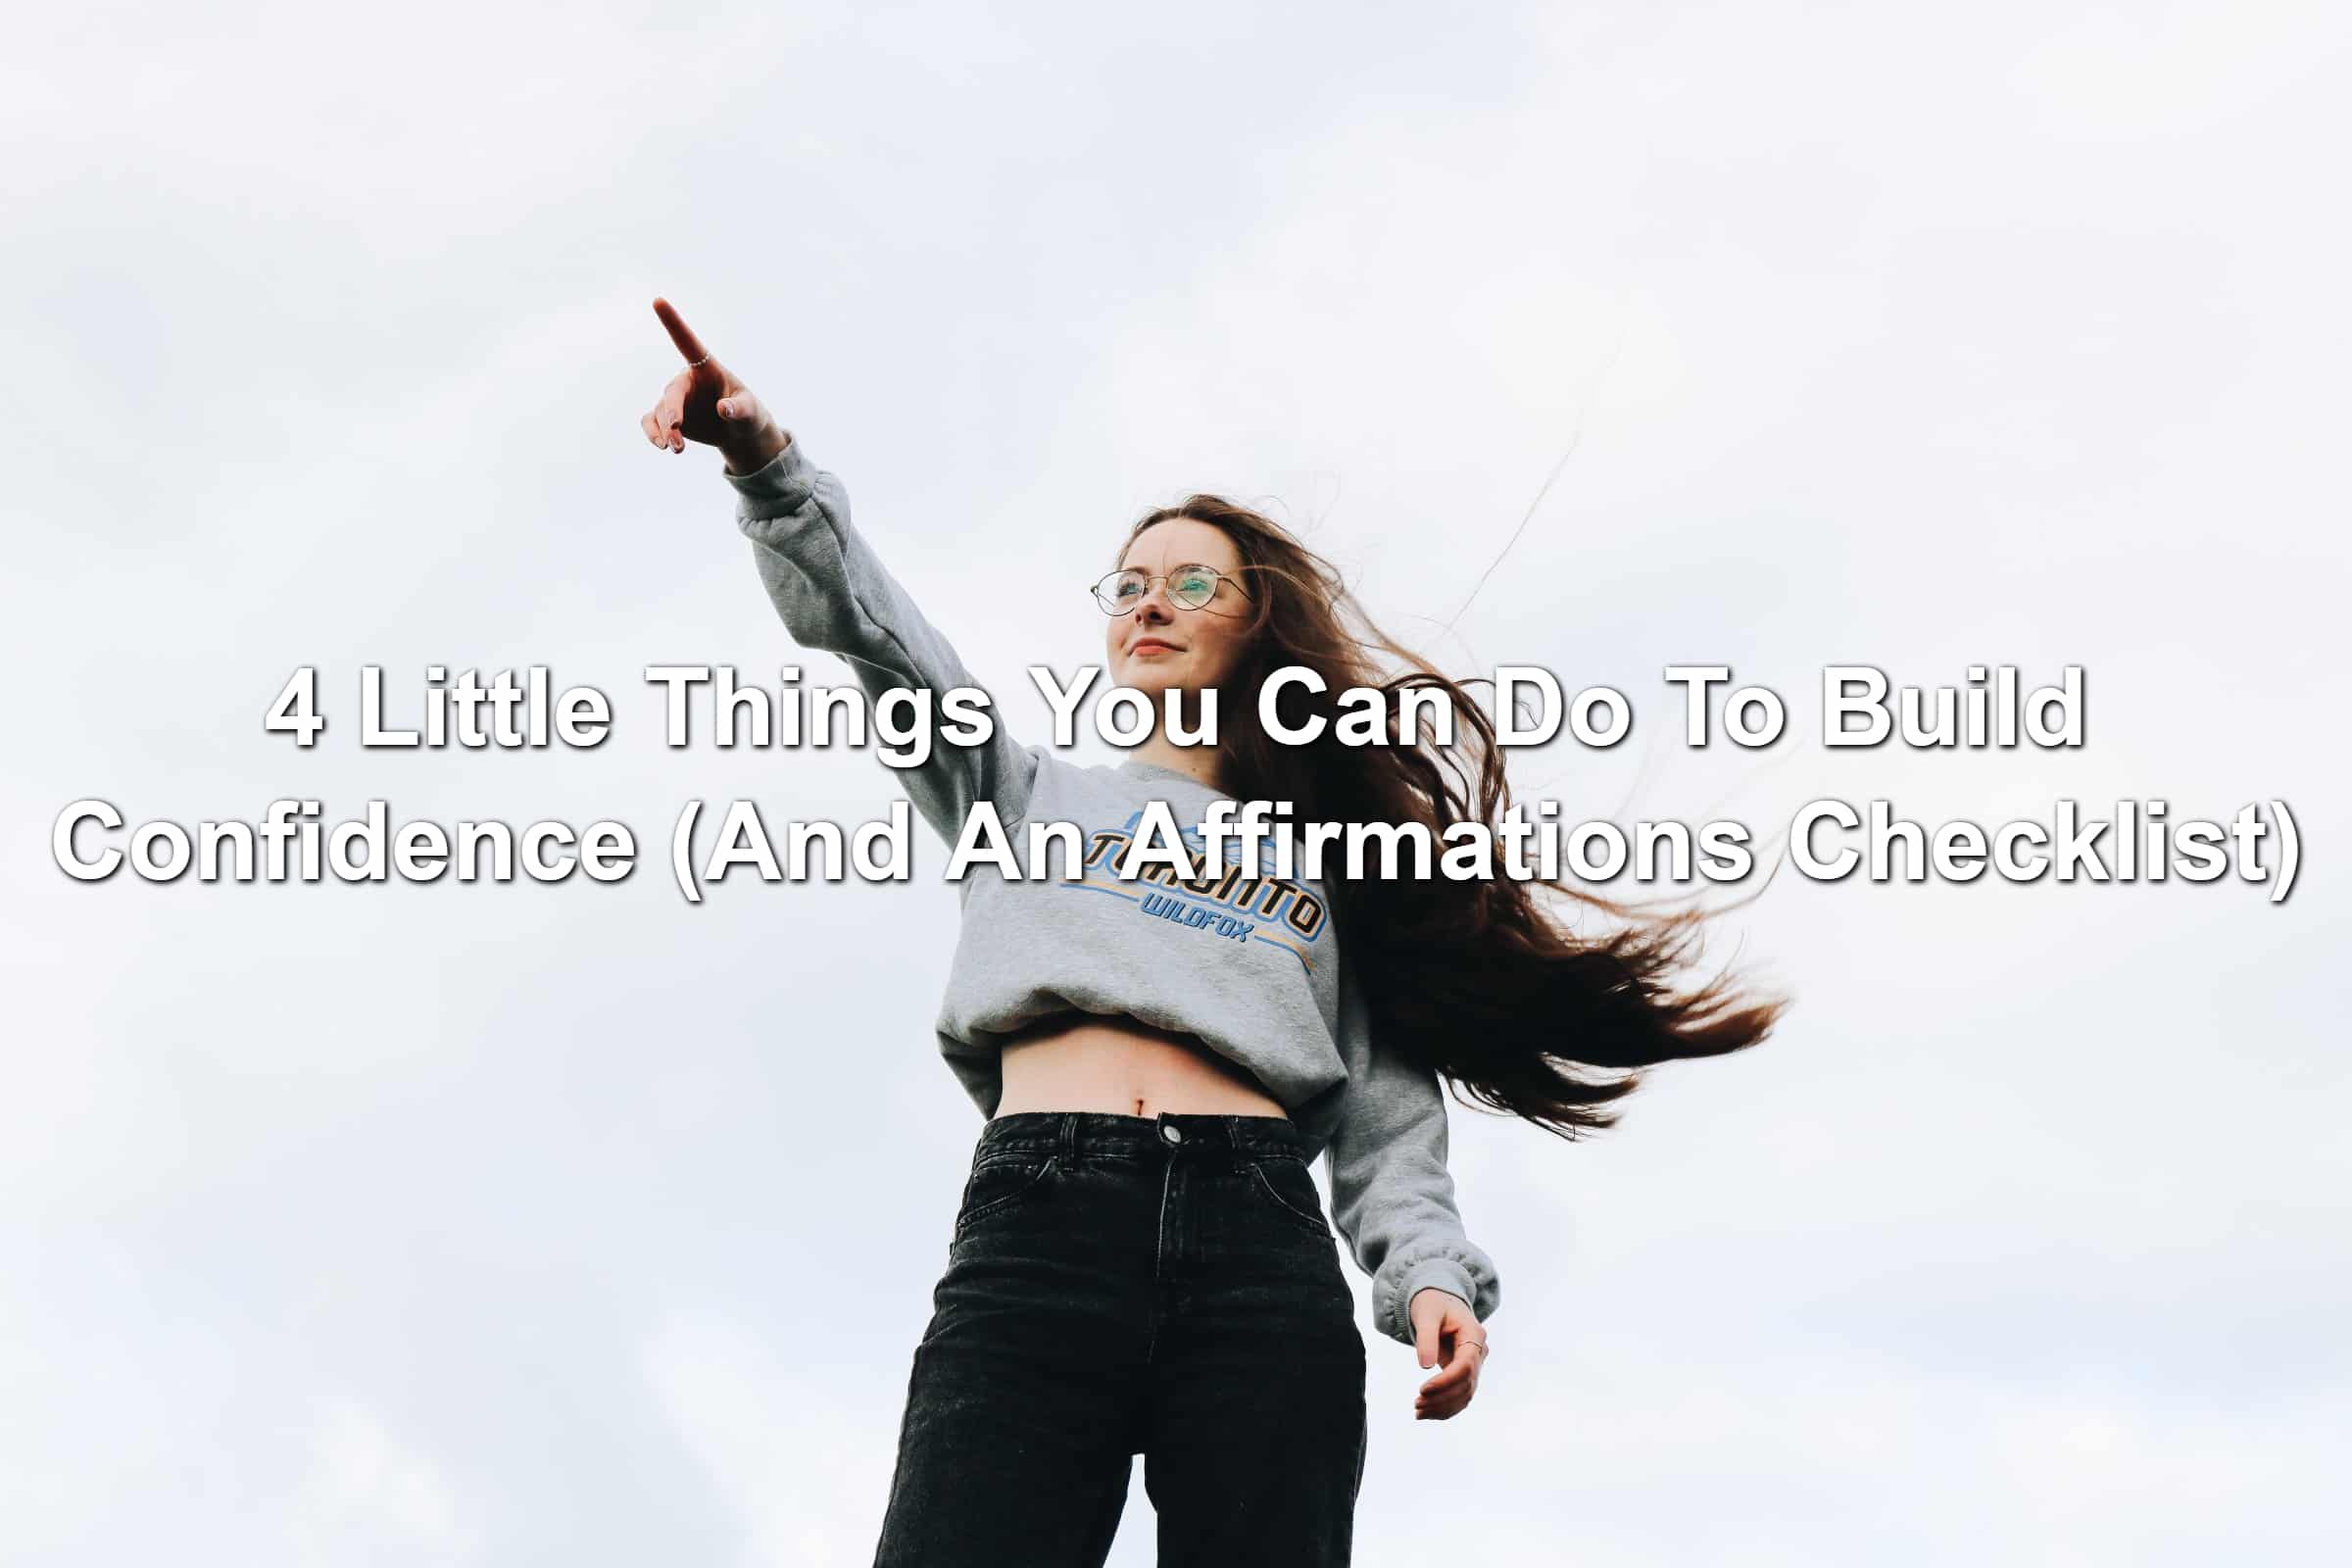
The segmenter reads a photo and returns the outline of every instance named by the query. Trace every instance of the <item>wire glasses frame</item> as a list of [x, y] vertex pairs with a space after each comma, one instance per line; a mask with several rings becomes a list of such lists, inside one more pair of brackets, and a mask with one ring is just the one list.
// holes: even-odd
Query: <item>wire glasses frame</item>
[[1234, 576], [1202, 564], [1180, 564], [1167, 573], [1148, 574], [1137, 568], [1116, 569], [1090, 586], [1091, 595], [1107, 614], [1122, 614], [1148, 592], [1152, 581], [1167, 581], [1169, 602], [1184, 610], [1199, 610], [1212, 601], [1221, 583], [1230, 584], [1245, 601], [1249, 597]]

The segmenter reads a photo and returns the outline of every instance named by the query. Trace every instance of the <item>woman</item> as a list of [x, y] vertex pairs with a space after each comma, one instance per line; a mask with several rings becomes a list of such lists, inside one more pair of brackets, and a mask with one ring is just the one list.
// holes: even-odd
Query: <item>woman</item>
[[[1200, 693], [1218, 691], [1218, 745], [1178, 747], [1161, 725], [1115, 767], [1077, 767], [1046, 746], [942, 744], [903, 780], [917, 810], [948, 841], [985, 805], [1022, 846], [1028, 822], [1076, 824], [1078, 879], [1013, 880], [983, 865], [961, 881], [962, 926], [937, 1029], [942, 1054], [989, 1119], [979, 1137], [927, 1332], [916, 1349], [876, 1564], [1101, 1564], [1141, 1451], [1164, 1564], [1345, 1564], [1366, 1448], [1363, 1342], [1308, 1164], [1325, 1158], [1338, 1229], [1372, 1281], [1374, 1326], [1438, 1369], [1416, 1395], [1416, 1418], [1450, 1419], [1476, 1396], [1500, 1287], [1492, 1259], [1464, 1234], [1448, 1173], [1444, 1074], [1480, 1102], [1572, 1138], [1612, 1122], [1598, 1107], [1632, 1090], [1642, 1065], [1737, 1050], [1764, 1038], [1780, 1004], [1735, 1005], [1717, 985], [1684, 997], [1661, 985], [1696, 916], [1682, 914], [1602, 941], [1570, 938], [1512, 881], [1290, 879], [1235, 860], [1192, 882], [1113, 872], [1152, 802], [1165, 802], [1198, 853], [1201, 815], [1218, 799], [1289, 801], [1298, 820], [1494, 822], [1506, 798], [1490, 724], [1458, 687], [1380, 634], [1349, 635], [1340, 576], [1268, 518], [1199, 494], [1137, 522], [1097, 591], [1112, 681], [1178, 704], [1184, 729], [1198, 728]], [[717, 447], [766, 591], [797, 641], [846, 658], [869, 694], [974, 686], [968, 671], [853, 526], [845, 493], [660, 299], [654, 307], [687, 363], [641, 424], [656, 447]], [[1381, 683], [1361, 648], [1399, 654], [1420, 673], [1386, 683], [1441, 686], [1482, 758], [1475, 804], [1448, 784], [1431, 748], [1275, 745], [1256, 724], [1257, 686], [1285, 664], [1313, 667], [1330, 693]], [[1333, 699], [1291, 688], [1291, 718], [1335, 711]], [[1573, 1064], [1627, 1070], [1609, 1082], [1577, 1077]]]

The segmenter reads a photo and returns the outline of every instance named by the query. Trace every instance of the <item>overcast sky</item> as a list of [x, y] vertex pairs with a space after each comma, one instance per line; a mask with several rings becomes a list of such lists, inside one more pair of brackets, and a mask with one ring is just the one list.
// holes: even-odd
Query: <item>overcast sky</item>
[[[846, 683], [839, 661], [795, 649], [763, 597], [712, 453], [655, 454], [635, 423], [677, 364], [647, 304], [665, 293], [851, 492], [860, 525], [1029, 741], [1049, 738], [1024, 667], [1099, 661], [1103, 619], [1081, 594], [1140, 511], [1201, 488], [1257, 501], [1344, 566], [1383, 625], [1463, 676], [1521, 662], [1629, 694], [1636, 732], [1611, 753], [1557, 746], [1512, 765], [1568, 818], [1742, 818], [1764, 841], [1824, 796], [1986, 825], [2161, 798], [2176, 821], [2283, 799], [2303, 831], [2299, 885], [1811, 882], [1787, 867], [1707, 951], [1797, 1000], [1765, 1047], [1664, 1071], [1591, 1144], [1457, 1108], [1452, 1158], [1466, 1222], [1504, 1276], [1492, 1372], [1461, 1419], [1414, 1424], [1412, 1354], [1368, 1332], [1373, 1421], [1359, 1563], [2198, 1565], [2340, 1560], [2352, 1292], [2343, 663], [2347, 22], [2339, 6], [1298, 7], [415, 6], [65, 7], [15, 29], [0, 70], [10, 368], [0, 392], [10, 553], [0, 616], [15, 678], [0, 836], [0, 1560], [28, 1564], [868, 1563], [909, 1366], [979, 1122], [932, 1039], [958, 906], [927, 835], [904, 885], [725, 885], [690, 906], [667, 875], [668, 826], [685, 800], [754, 798], [772, 818], [872, 819], [902, 792], [870, 754], [664, 748], [646, 664], [683, 661]], [[57, 814], [90, 795], [138, 821], [261, 817], [279, 796], [408, 817], [627, 822], [644, 865], [616, 884], [165, 885], [69, 880], [50, 858]], [[1837, 662], [1934, 686], [2007, 662], [2033, 687], [2085, 666], [2088, 744], [2067, 752], [1823, 748], [1818, 671]], [[362, 751], [354, 698], [369, 662], [413, 710], [425, 669], [539, 665], [613, 698], [614, 738], [592, 752]], [[1765, 752], [1685, 749], [1664, 666], [1720, 662], [1788, 701], [1790, 736]], [[307, 752], [262, 720], [296, 665], [318, 665], [330, 729]], [[1140, 1464], [1114, 1563], [1152, 1558]]]

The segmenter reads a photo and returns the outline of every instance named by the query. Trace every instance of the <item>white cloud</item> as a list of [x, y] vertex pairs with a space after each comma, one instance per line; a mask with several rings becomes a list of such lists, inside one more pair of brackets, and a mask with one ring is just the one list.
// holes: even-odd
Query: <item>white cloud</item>
[[311, 1440], [311, 1465], [295, 1504], [294, 1533], [300, 1560], [327, 1563], [361, 1560], [458, 1563], [477, 1559], [480, 1544], [462, 1507], [456, 1489], [433, 1458], [392, 1433], [378, 1412], [348, 1398], [321, 1401]]
[[706, 1309], [676, 1311], [664, 1318], [643, 1350], [643, 1371], [675, 1437], [692, 1452], [742, 1534], [744, 1563], [818, 1568], [871, 1561], [893, 1456], [897, 1412], [871, 1394], [890, 1385], [888, 1377], [854, 1382], [863, 1397], [848, 1408], [837, 1402], [833, 1382], [815, 1370], [835, 1361], [828, 1343], [804, 1344], [790, 1356], [725, 1316]]

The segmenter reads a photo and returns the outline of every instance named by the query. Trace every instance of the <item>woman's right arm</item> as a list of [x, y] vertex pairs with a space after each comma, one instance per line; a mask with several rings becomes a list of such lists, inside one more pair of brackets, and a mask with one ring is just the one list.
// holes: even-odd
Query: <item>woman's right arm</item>
[[[709, 356], [664, 301], [655, 307], [689, 365], [643, 421], [649, 440], [676, 452], [690, 439], [717, 446], [727, 462], [725, 476], [738, 493], [737, 525], [753, 541], [755, 561], [770, 600], [798, 643], [837, 654], [850, 663], [863, 689], [876, 700], [895, 687], [933, 692], [979, 686], [945, 636], [923, 615], [853, 523], [847, 494], [837, 476], [809, 463], [800, 443], [775, 423], [748, 389]], [[990, 741], [968, 748], [935, 737], [925, 761], [903, 772], [906, 791], [920, 813], [951, 844], [960, 836], [968, 811], [988, 800], [1007, 825], [1024, 814], [1039, 760], [1034, 753], [1015, 744], [992, 707]]]

